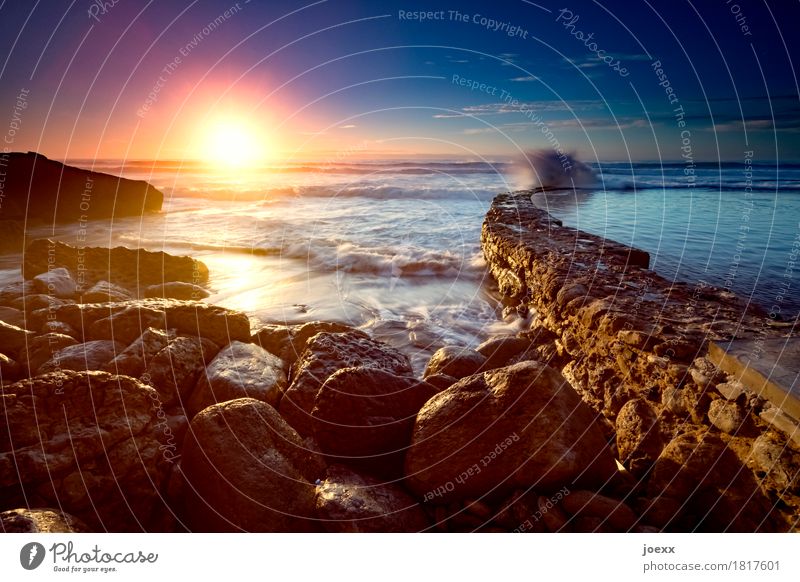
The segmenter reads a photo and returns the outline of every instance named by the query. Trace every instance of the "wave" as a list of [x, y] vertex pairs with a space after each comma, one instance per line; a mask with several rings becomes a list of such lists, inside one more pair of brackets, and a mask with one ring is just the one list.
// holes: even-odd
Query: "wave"
[[357, 185], [318, 185], [235, 189], [215, 187], [202, 188], [196, 187], [177, 187], [167, 188], [169, 195], [182, 198], [205, 198], [225, 200], [273, 202], [277, 199], [292, 198], [363, 198], [379, 200], [404, 199], [431, 200], [451, 199], [456, 200], [474, 199], [479, 200], [490, 200], [502, 190], [495, 188], [470, 188], [466, 186], [454, 188], [415, 187], [359, 184]]

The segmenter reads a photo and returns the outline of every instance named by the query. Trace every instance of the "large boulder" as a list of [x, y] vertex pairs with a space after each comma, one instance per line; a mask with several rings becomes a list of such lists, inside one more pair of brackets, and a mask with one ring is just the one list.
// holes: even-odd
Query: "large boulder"
[[134, 299], [133, 294], [123, 287], [107, 281], [101, 280], [96, 283], [87, 291], [81, 295], [81, 303], [123, 302]]
[[153, 389], [132, 378], [100, 372], [60, 372], [25, 380], [2, 387], [2, 403], [6, 427], [0, 434], [0, 496], [6, 506], [57, 507], [79, 518], [96, 531], [136, 531], [161, 529], [164, 514], [170, 513], [163, 503], [160, 490], [171, 463], [161, 447], [165, 445], [165, 434], [154, 403], [159, 398]]
[[317, 515], [326, 531], [336, 533], [407, 533], [425, 531], [430, 525], [428, 517], [419, 504], [399, 485], [392, 483], [385, 483], [371, 477], [359, 474], [341, 465], [334, 465], [328, 468], [326, 479], [316, 489], [316, 507]]
[[468, 348], [453, 346], [446, 346], [436, 351], [429, 361], [425, 370], [423, 377], [426, 377], [437, 374], [444, 374], [459, 379], [478, 373], [487, 362], [486, 356], [474, 350]]
[[34, 338], [30, 341], [26, 350], [22, 350], [20, 360], [24, 372], [29, 376], [35, 375], [38, 369], [44, 364], [50, 360], [62, 349], [79, 344], [73, 337], [67, 335], [56, 333], [45, 333]]
[[128, 179], [66, 165], [35, 152], [14, 152], [6, 155], [5, 199], [0, 217], [18, 220], [24, 219], [31, 222], [42, 220], [48, 223], [128, 216], [139, 216], [145, 213], [160, 211], [164, 194], [145, 181]]
[[104, 370], [109, 362], [126, 348], [123, 344], [107, 340], [96, 340], [65, 347], [54, 353], [51, 359], [38, 368], [37, 374], [44, 374], [61, 370], [81, 371], [86, 370]]
[[190, 415], [196, 414], [205, 408], [219, 402], [249, 397], [266, 402], [276, 407], [286, 385], [286, 378], [283, 368], [283, 362], [277, 357], [254, 344], [234, 341], [221, 350], [206, 368], [205, 373], [200, 375], [189, 399], [187, 409]]
[[177, 256], [166, 253], [120, 247], [111, 248], [103, 247], [86, 247], [80, 248], [61, 242], [48, 239], [36, 239], [26, 248], [23, 260], [23, 277], [30, 279], [55, 268], [65, 268], [75, 275], [80, 292], [101, 281], [106, 281], [130, 290], [135, 290], [152, 285], [175, 281], [181, 281], [197, 285], [207, 284], [209, 273], [206, 264], [187, 256]]
[[77, 518], [58, 509], [44, 508], [20, 508], [0, 512], [0, 532], [10, 533], [80, 533], [89, 531], [88, 527]]
[[150, 298], [165, 298], [187, 300], [200, 300], [209, 297], [209, 292], [201, 286], [189, 282], [177, 281], [170, 281], [162, 284], [152, 285], [146, 288], [144, 292], [144, 296]]
[[532, 344], [531, 339], [514, 336], [499, 336], [487, 340], [478, 346], [475, 350], [486, 358], [484, 369], [489, 370], [508, 365], [513, 358], [528, 349]]
[[151, 359], [141, 379], [156, 389], [165, 405], [169, 406], [178, 403], [184, 408], [194, 388], [209, 362], [219, 353], [219, 347], [206, 338], [188, 337], [181, 336], [172, 340]]
[[317, 394], [315, 406], [312, 412], [314, 436], [324, 454], [334, 457], [341, 457], [340, 462], [354, 462], [372, 467], [377, 471], [390, 470], [395, 465], [399, 473], [402, 469], [403, 456], [410, 442], [416, 414], [425, 403], [439, 391], [434, 386], [411, 377], [402, 377], [383, 370], [362, 367], [341, 369], [327, 379]]
[[48, 317], [65, 322], [83, 331], [85, 339], [112, 339], [129, 344], [141, 336], [148, 327], [164, 330], [173, 328], [182, 334], [207, 338], [219, 345], [225, 345], [234, 340], [250, 341], [250, 323], [246, 314], [203, 302], [160, 299], [143, 299], [121, 303], [67, 304], [33, 312], [44, 320]]
[[58, 298], [71, 298], [76, 294], [78, 287], [69, 270], [62, 267], [57, 267], [36, 275], [33, 279], [36, 291], [41, 294], [51, 295]]
[[324, 463], [318, 455], [307, 449], [297, 434], [269, 404], [250, 398], [244, 398], [210, 406], [193, 418], [184, 445], [181, 466], [186, 483], [183, 509], [187, 525], [194, 531], [226, 532], [235, 531], [270, 532], [302, 532], [319, 530], [315, 519], [315, 481], [324, 477]]
[[0, 345], [5, 352], [16, 353], [25, 346], [27, 342], [31, 340], [35, 334], [32, 332], [14, 325], [9, 324], [0, 320]]
[[144, 373], [151, 361], [158, 353], [166, 347], [170, 340], [175, 337], [175, 330], [169, 330], [165, 331], [153, 328], [146, 328], [140, 336], [120, 353], [106, 366], [104, 370], [117, 374], [121, 374], [138, 377]]
[[649, 469], [661, 453], [665, 443], [661, 435], [659, 417], [655, 409], [644, 399], [637, 398], [629, 401], [621, 408], [616, 420], [616, 441], [620, 460], [635, 474], [640, 475]]
[[26, 320], [25, 312], [21, 310], [4, 306], [0, 306], [0, 321], [22, 328], [26, 328], [27, 323]]
[[315, 321], [297, 325], [288, 325], [268, 324], [263, 326], [253, 334], [252, 341], [271, 353], [277, 355], [289, 365], [293, 364], [303, 353], [309, 340], [317, 334], [322, 332], [333, 333], [356, 332], [351, 326], [338, 322]]
[[595, 415], [558, 371], [538, 362], [525, 362], [463, 379], [429, 400], [418, 414], [405, 464], [406, 480], [411, 490], [424, 499], [448, 501], [480, 498], [491, 492], [503, 494], [519, 488], [556, 489], [564, 485], [603, 486], [616, 472], [616, 466]]
[[317, 393], [326, 380], [335, 372], [341, 369], [351, 367], [366, 367], [383, 370], [398, 376], [413, 376], [413, 371], [407, 357], [388, 345], [372, 339], [364, 333], [356, 331], [339, 333], [319, 333], [307, 342], [306, 349], [302, 356], [293, 366], [292, 381], [280, 402], [279, 412], [302, 436], [310, 435], [312, 431], [311, 413], [315, 404]]

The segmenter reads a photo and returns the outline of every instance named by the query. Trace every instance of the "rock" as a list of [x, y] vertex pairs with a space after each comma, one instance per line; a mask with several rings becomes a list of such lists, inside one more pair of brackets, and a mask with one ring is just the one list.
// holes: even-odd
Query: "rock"
[[62, 349], [79, 344], [72, 336], [56, 333], [46, 333], [32, 339], [28, 345], [28, 350], [23, 352], [23, 357], [21, 361], [24, 373], [30, 376], [35, 375], [38, 369], [46, 362], [50, 360]]
[[166, 281], [181, 281], [194, 284], [207, 284], [209, 274], [207, 266], [201, 262], [186, 256], [177, 256], [162, 252], [154, 252], [141, 249], [94, 247], [86, 247], [80, 248], [64, 243], [47, 239], [38, 239], [31, 242], [25, 251], [23, 259], [23, 275], [27, 280], [56, 267], [64, 267], [77, 276], [77, 281], [82, 290], [102, 281], [109, 282], [127, 289], [139, 289], [148, 285], [162, 284]]
[[0, 289], [0, 305], [9, 306], [14, 301], [28, 295], [36, 294], [35, 286], [31, 280], [23, 280], [11, 283]]
[[560, 374], [546, 365], [536, 362], [526, 362], [465, 378], [429, 400], [418, 414], [405, 465], [406, 480], [411, 490], [424, 499], [462, 500], [482, 497], [489, 492], [500, 495], [518, 488], [538, 487], [545, 490], [576, 482], [602, 486], [617, 470], [595, 415]]
[[41, 334], [56, 333], [62, 335], [66, 335], [76, 339], [83, 337], [71, 326], [63, 322], [55, 321], [46, 321], [41, 328]]
[[4, 350], [12, 353], [16, 353], [30, 341], [35, 334], [22, 328], [0, 321], [0, 345]]
[[759, 414], [760, 419], [785, 435], [789, 445], [793, 447], [797, 450], [800, 450], [800, 425], [797, 420], [782, 412], [780, 408], [767, 403], [763, 408]]
[[4, 354], [0, 353], [0, 386], [7, 383], [16, 381], [19, 376], [19, 366], [16, 361]]
[[179, 281], [173, 281], [160, 284], [152, 285], [146, 288], [144, 296], [150, 298], [165, 298], [197, 301], [209, 297], [209, 292], [202, 287], [191, 283]]
[[49, 315], [54, 319], [68, 323], [77, 329], [82, 329], [87, 339], [112, 339], [128, 344], [132, 343], [149, 327], [165, 330], [174, 328], [181, 334], [208, 338], [218, 345], [226, 345], [234, 340], [250, 341], [250, 325], [248, 317], [243, 313], [206, 303], [164, 299], [141, 299], [122, 303], [86, 304], [68, 304], [35, 313], [45, 318]]
[[424, 531], [431, 526], [425, 513], [416, 501], [398, 485], [391, 483], [384, 483], [374, 478], [356, 473], [342, 465], [333, 465], [328, 468], [326, 479], [317, 487], [316, 498], [317, 515], [326, 531], [336, 533], [407, 533]]
[[616, 440], [619, 458], [633, 474], [640, 475], [650, 467], [660, 454], [665, 444], [660, 431], [658, 414], [647, 401], [638, 398], [628, 401], [621, 409], [616, 420]]
[[[292, 326], [269, 324], [263, 326], [253, 333], [251, 338], [251, 342], [259, 345], [265, 350], [276, 355], [281, 356], [282, 352], [289, 344], [295, 328]], [[288, 364], [288, 361], [283, 358]]]
[[283, 361], [254, 344], [233, 341], [219, 352], [206, 369], [205, 374], [201, 374], [188, 402], [187, 410], [190, 416], [215, 403], [247, 397], [255, 398], [273, 406], [277, 405], [286, 386], [286, 377], [283, 371]]
[[[296, 328], [293, 328], [289, 344], [285, 346], [280, 353], [274, 352], [289, 364], [293, 364], [304, 352], [310, 339], [320, 333], [338, 333], [357, 332], [351, 326], [337, 322], [326, 322], [316, 321], [306, 323]], [[359, 365], [358, 358], [351, 358], [351, 360], [343, 363], [342, 367], [354, 367]]]
[[125, 346], [117, 342], [106, 340], [96, 340], [66, 347], [59, 350], [44, 364], [38, 368], [37, 375], [63, 370], [83, 371], [104, 370], [111, 360], [124, 350]]
[[438, 373], [445, 374], [460, 379], [477, 373], [486, 364], [487, 358], [476, 351], [468, 348], [453, 346], [445, 346], [433, 354], [423, 374], [423, 378]]
[[413, 376], [413, 371], [407, 357], [389, 346], [369, 338], [366, 334], [356, 331], [339, 333], [319, 333], [309, 340], [301, 358], [292, 367], [292, 381], [280, 402], [279, 411], [289, 424], [303, 436], [311, 434], [313, 430], [311, 416], [318, 391], [331, 374], [343, 368], [357, 366], [383, 370], [399, 376]]
[[170, 340], [174, 339], [176, 335], [175, 330], [164, 331], [153, 328], [147, 328], [139, 337], [120, 353], [106, 366], [104, 370], [117, 374], [123, 374], [134, 377], [140, 377], [145, 371], [155, 355], [166, 347]]
[[693, 380], [700, 388], [704, 388], [715, 385], [721, 381], [723, 377], [722, 373], [707, 357], [699, 357], [694, 360], [689, 368], [689, 372]]
[[667, 387], [662, 390], [661, 399], [661, 403], [665, 410], [672, 414], [679, 415], [686, 413], [685, 399], [682, 390], [674, 387]]
[[433, 374], [433, 375], [426, 377], [425, 380], [427, 383], [437, 388], [438, 392], [448, 388], [458, 380], [454, 377], [443, 374]]
[[107, 281], [101, 280], [96, 283], [86, 292], [81, 295], [81, 303], [122, 302], [134, 299], [133, 294], [123, 287], [114, 284]]
[[141, 377], [142, 381], [151, 385], [157, 390], [165, 406], [170, 406], [176, 403], [183, 407], [187, 406], [191, 394], [199, 379], [204, 372], [208, 363], [212, 361], [219, 351], [219, 347], [208, 339], [192, 337], [178, 337], [171, 340], [168, 344], [149, 360], [146, 370]]
[[639, 500], [637, 504], [638, 513], [641, 515], [641, 520], [658, 528], [663, 529], [667, 528], [678, 531], [685, 530], [682, 517], [683, 504], [677, 500], [664, 496], [658, 495], [653, 498], [644, 498]]
[[42, 508], [27, 509], [19, 508], [0, 512], [0, 531], [7, 533], [78, 533], [89, 532], [89, 528], [77, 518], [58, 509]]
[[579, 490], [572, 491], [562, 499], [562, 505], [565, 510], [574, 516], [579, 517], [591, 516], [601, 519], [601, 526], [616, 532], [627, 532], [632, 530], [638, 521], [637, 516], [629, 506], [622, 502], [590, 491]]
[[354, 462], [364, 464], [380, 472], [384, 467], [396, 465], [398, 472], [402, 471], [403, 456], [410, 442], [416, 414], [423, 405], [439, 391], [434, 386], [411, 377], [401, 377], [382, 370], [363, 368], [344, 368], [330, 375], [318, 392], [312, 414], [314, 436], [324, 453], [333, 457], [341, 457], [340, 462]]
[[731, 434], [736, 434], [743, 425], [745, 418], [740, 407], [734, 402], [729, 402], [722, 399], [718, 399], [711, 402], [708, 411], [708, 418], [712, 425], [724, 432]]
[[181, 466], [188, 485], [186, 489], [185, 520], [192, 530], [216, 532], [242, 531], [263, 532], [301, 532], [318, 530], [315, 520], [315, 481], [324, 477], [324, 465], [320, 457], [306, 449], [297, 433], [291, 429], [271, 406], [259, 400], [244, 398], [210, 406], [194, 417], [184, 445]]
[[547, 531], [554, 533], [561, 532], [566, 532], [570, 531], [569, 518], [559, 506], [555, 504], [549, 499], [542, 496], [537, 497], [537, 511], [536, 516], [544, 525]]
[[[31, 294], [17, 299], [11, 302], [11, 306], [17, 309], [22, 310], [29, 314], [33, 313], [37, 310], [48, 310], [53, 307], [64, 305], [72, 301], [59, 299], [51, 295], [43, 294]], [[39, 317], [39, 326], [43, 323], [47, 315], [46, 311], [43, 311]]]
[[163, 194], [145, 181], [128, 179], [66, 165], [34, 152], [7, 154], [8, 158], [3, 217], [33, 221], [42, 220], [51, 225], [53, 221], [62, 222], [126, 216], [139, 216], [147, 212], [160, 211], [163, 200]]
[[43, 273], [36, 275], [33, 279], [36, 291], [41, 294], [51, 295], [58, 298], [70, 298], [74, 297], [77, 291], [77, 284], [68, 269], [60, 267], [51, 269]]
[[800, 471], [792, 462], [792, 455], [783, 441], [768, 431], [756, 438], [753, 442], [750, 457], [757, 470], [761, 471], [781, 489], [786, 490], [797, 489], [800, 485]]
[[7, 426], [0, 435], [0, 496], [8, 506], [58, 507], [87, 523], [93, 531], [152, 531], [159, 515], [169, 511], [163, 504], [160, 488], [170, 463], [161, 448], [166, 444], [166, 438], [153, 405], [157, 395], [153, 389], [132, 378], [100, 372], [61, 372], [24, 380], [3, 388], [2, 396]]
[[663, 496], [683, 501], [683, 517], [691, 523], [694, 531], [714, 532], [725, 531], [735, 532], [782, 531], [786, 524], [777, 512], [772, 512], [772, 505], [764, 495], [751, 473], [717, 435], [707, 430], [699, 430], [677, 435], [664, 449], [653, 467], [647, 486], [650, 497]]
[[0, 309], [0, 321], [25, 329], [26, 327], [26, 319], [24, 311], [10, 307], [2, 306]]
[[726, 400], [733, 401], [737, 401], [746, 394], [746, 390], [744, 386], [741, 382], [734, 380], [735, 381], [720, 383], [715, 386], [717, 390]]
[[476, 351], [485, 357], [486, 361], [483, 365], [485, 370], [501, 367], [507, 365], [513, 357], [523, 352], [531, 346], [531, 340], [526, 338], [513, 336], [500, 336], [485, 341], [476, 348]]

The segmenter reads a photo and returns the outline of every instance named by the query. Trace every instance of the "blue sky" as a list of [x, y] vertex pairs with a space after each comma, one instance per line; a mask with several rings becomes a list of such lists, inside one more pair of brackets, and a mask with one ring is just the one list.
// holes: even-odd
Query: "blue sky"
[[[147, 3], [120, 0], [114, 5], [89, 2], [5, 0], [0, 6], [0, 130], [15, 119], [12, 150], [36, 149], [54, 158], [100, 157], [177, 158], [197, 156], [198, 128], [230, 116], [271, 140], [273, 155], [331, 156], [344, 149], [362, 151], [364, 155], [505, 156], [522, 149], [558, 146], [594, 160], [675, 160], [688, 150], [696, 160], [742, 160], [749, 150], [760, 160], [800, 161], [800, 94], [795, 63], [800, 59], [799, 42], [794, 28], [800, 20], [798, 2], [729, 1], [529, 2], [522, 0], [487, 2], [378, 2], [331, 0], [318, 2], [200, 1]], [[424, 22], [412, 15], [419, 11], [430, 13]], [[167, 74], [163, 68], [181, 58]]]

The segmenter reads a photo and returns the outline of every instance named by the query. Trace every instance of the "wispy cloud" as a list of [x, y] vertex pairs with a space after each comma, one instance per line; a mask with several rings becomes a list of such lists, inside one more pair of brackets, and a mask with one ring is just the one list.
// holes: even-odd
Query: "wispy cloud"
[[539, 78], [531, 75], [529, 76], [522, 76], [511, 78], [510, 81], [515, 82], [534, 82], [539, 80]]

